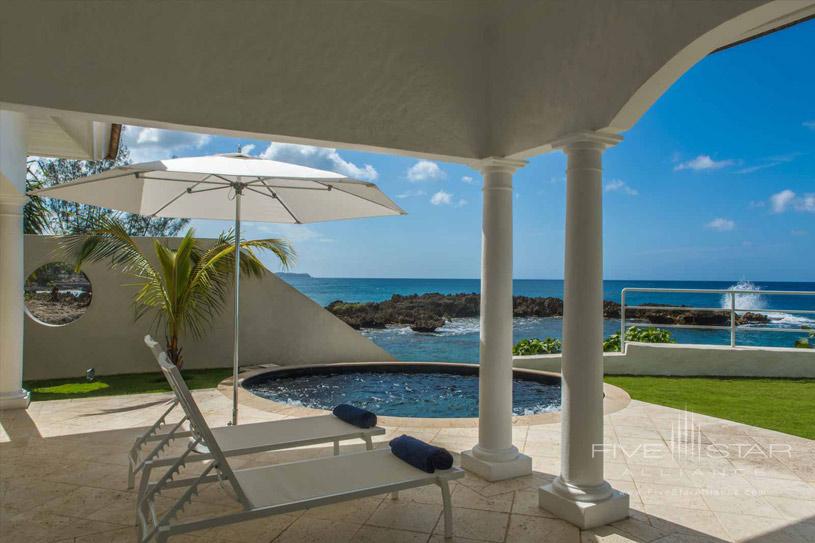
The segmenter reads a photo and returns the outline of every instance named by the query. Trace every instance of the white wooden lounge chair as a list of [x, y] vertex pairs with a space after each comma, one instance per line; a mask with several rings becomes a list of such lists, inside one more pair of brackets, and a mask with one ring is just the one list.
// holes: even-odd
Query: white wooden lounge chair
[[[452, 538], [452, 508], [448, 481], [465, 476], [459, 467], [430, 474], [415, 468], [393, 455], [389, 448], [240, 470], [233, 469], [203, 417], [178, 370], [167, 358], [164, 353], [160, 353], [159, 362], [189, 420], [193, 436], [184, 452], [157, 482], [150, 482], [137, 508], [141, 543], [155, 540], [162, 543], [171, 536], [303, 509], [434, 484], [440, 487], [444, 508], [445, 538]], [[243, 507], [243, 511], [183, 522], [175, 522], [177, 514], [198, 494], [200, 484], [217, 481], [231, 488], [235, 498]], [[179, 499], [167, 511], [156, 511], [156, 497], [165, 489], [173, 486], [174, 478], [184, 466], [188, 457], [199, 444], [209, 448], [212, 459]]]
[[[333, 443], [335, 455], [339, 454], [341, 441], [361, 439], [369, 450], [373, 449], [372, 436], [385, 434], [385, 429], [380, 427], [359, 428], [332, 415], [325, 415], [293, 419], [212, 428], [211, 433], [225, 456], [235, 456], [323, 443]], [[172, 465], [176, 458], [161, 457], [161, 453], [176, 439], [192, 437], [192, 433], [183, 428], [188, 419], [185, 415], [166, 432], [159, 432], [165, 426], [168, 416], [180, 404], [177, 397], [159, 418], [145, 433], [138, 437], [128, 454], [128, 488], [134, 488], [136, 475], [141, 473], [140, 496], [152, 469]], [[143, 339], [158, 361], [163, 349], [148, 335]], [[191, 452], [189, 461], [212, 459], [203, 448]], [[152, 442], [153, 448], [142, 456], [142, 449]]]

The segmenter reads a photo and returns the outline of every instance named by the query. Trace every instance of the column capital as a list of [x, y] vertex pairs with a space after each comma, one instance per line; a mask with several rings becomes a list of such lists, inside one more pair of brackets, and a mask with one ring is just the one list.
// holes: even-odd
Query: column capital
[[502, 172], [512, 173], [517, 169], [525, 166], [528, 162], [524, 160], [519, 160], [500, 157], [488, 157], [474, 161], [473, 166], [478, 169], [483, 173]]
[[563, 149], [567, 151], [573, 147], [588, 145], [602, 148], [603, 149], [614, 146], [623, 140], [622, 136], [617, 134], [599, 131], [578, 131], [554, 141], [551, 145], [553, 149]]

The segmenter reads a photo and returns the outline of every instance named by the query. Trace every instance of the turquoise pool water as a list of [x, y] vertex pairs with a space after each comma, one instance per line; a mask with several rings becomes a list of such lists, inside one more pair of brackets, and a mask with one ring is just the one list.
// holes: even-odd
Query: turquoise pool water
[[[345, 403], [366, 409], [383, 416], [434, 418], [478, 417], [478, 375], [429, 371], [421, 371], [421, 364], [417, 364], [409, 371], [387, 371], [365, 370], [336, 372], [316, 370], [313, 374], [304, 373], [292, 375], [269, 373], [247, 380], [243, 387], [258, 396], [278, 402], [320, 409], [333, 409], [337, 404]], [[560, 382], [554, 379], [549, 382], [524, 378], [517, 375], [513, 381], [513, 414], [518, 415], [530, 415], [560, 410]]]

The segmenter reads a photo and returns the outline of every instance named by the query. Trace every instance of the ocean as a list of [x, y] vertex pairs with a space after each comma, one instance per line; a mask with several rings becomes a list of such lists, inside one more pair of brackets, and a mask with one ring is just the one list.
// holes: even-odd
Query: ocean
[[[479, 279], [395, 279], [373, 278], [324, 278], [290, 275], [282, 278], [323, 307], [336, 300], [351, 302], [383, 301], [395, 294], [405, 295], [435, 292], [446, 294], [480, 292]], [[441, 361], [474, 363], [478, 362], [479, 322], [476, 317], [452, 320], [434, 333], [417, 333], [401, 325], [380, 330], [362, 330], [363, 334], [398, 359], [406, 361]], [[799, 328], [803, 326], [815, 326], [815, 314], [793, 314], [790, 310], [815, 310], [815, 296], [774, 296], [763, 294], [743, 294], [737, 296], [737, 308], [765, 313], [771, 318], [771, 328]], [[619, 302], [622, 288], [627, 287], [652, 288], [815, 291], [815, 282], [683, 281], [633, 281], [609, 280], [604, 282], [604, 299]], [[684, 293], [680, 294], [628, 293], [626, 303], [630, 305], [657, 303], [698, 307], [729, 307], [729, 299], [720, 295]], [[561, 318], [515, 318], [513, 325], [514, 341], [534, 337], [561, 337]], [[737, 346], [793, 346], [795, 339], [804, 334], [751, 331], [747, 328], [740, 328], [737, 334]], [[563, 297], [563, 280], [513, 280], [513, 294], [534, 297]], [[670, 329], [678, 343], [728, 345], [730, 340], [729, 330]], [[619, 332], [619, 320], [607, 319], [605, 323], [605, 336]]]

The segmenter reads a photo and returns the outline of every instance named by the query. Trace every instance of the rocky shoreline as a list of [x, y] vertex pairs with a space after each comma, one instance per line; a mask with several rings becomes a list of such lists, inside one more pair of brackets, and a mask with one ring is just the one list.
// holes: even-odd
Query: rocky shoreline
[[91, 302], [91, 294], [86, 292], [79, 296], [74, 296], [69, 293], [48, 293], [26, 294], [25, 306], [32, 317], [41, 322], [52, 325], [62, 325], [70, 323], [79, 318], [84, 314]]
[[[480, 312], [480, 296], [475, 293], [446, 294], [428, 293], [419, 295], [394, 295], [384, 302], [349, 303], [338, 300], [326, 306], [328, 310], [355, 329], [372, 328], [384, 328], [389, 325], [406, 325], [418, 332], [433, 332], [451, 319], [458, 318], [477, 317]], [[712, 312], [680, 309], [639, 308], [635, 306], [626, 306], [626, 318], [653, 325], [666, 324], [729, 326], [730, 314], [725, 310]], [[513, 317], [561, 317], [563, 313], [563, 302], [560, 298], [515, 296], [513, 300]], [[748, 312], [737, 315], [737, 324], [765, 324], [769, 322], [768, 316], [759, 313]], [[603, 301], [603, 318], [614, 319], [620, 317], [620, 304], [612, 301]], [[666, 304], [647, 303], [642, 305], [658, 306]]]

